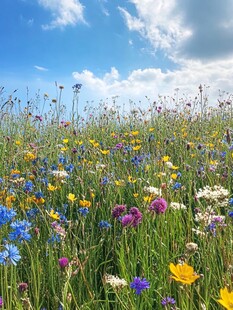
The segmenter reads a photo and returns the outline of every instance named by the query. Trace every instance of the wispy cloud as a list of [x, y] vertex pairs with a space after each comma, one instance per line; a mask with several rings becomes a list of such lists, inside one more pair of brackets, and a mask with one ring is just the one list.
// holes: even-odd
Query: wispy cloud
[[40, 71], [48, 71], [48, 69], [47, 68], [36, 65], [34, 65], [34, 68]]
[[80, 2], [79, 0], [37, 0], [39, 4], [40, 5], [45, 9], [51, 12], [53, 18], [51, 22], [41, 26], [45, 30], [51, 30], [55, 28], [63, 28], [69, 25], [75, 26], [78, 23], [82, 23], [87, 24], [84, 17], [84, 7]]

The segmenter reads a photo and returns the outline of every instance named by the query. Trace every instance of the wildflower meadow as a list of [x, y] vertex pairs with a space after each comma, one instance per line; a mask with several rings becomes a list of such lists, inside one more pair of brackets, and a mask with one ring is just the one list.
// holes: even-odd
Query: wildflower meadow
[[1, 87], [0, 117], [0, 308], [8, 310], [22, 309], [55, 310], [67, 309], [100, 310], [159, 310], [164, 309], [197, 310], [233, 309], [233, 125], [231, 100], [222, 100], [214, 107], [201, 97], [193, 100], [184, 99], [170, 104], [165, 97], [159, 97], [157, 101], [147, 103], [144, 107], [130, 102], [128, 110], [118, 106], [114, 98], [111, 105], [102, 101], [96, 108], [88, 104], [80, 112], [79, 101], [81, 85], [76, 83], [73, 88], [73, 100], [71, 111], [67, 111], [62, 101], [63, 86], [59, 86], [57, 98], [50, 98], [48, 94], [29, 101], [25, 104], [13, 95], [7, 100], [3, 100], [4, 93]]

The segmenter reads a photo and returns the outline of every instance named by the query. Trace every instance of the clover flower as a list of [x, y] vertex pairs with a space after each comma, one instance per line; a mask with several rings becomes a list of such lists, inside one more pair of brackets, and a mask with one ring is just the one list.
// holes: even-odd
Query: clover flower
[[157, 214], [165, 213], [165, 212], [167, 208], [167, 204], [166, 200], [162, 198], [157, 198], [159, 199], [154, 200], [151, 204], [148, 209], [149, 211], [153, 211]]

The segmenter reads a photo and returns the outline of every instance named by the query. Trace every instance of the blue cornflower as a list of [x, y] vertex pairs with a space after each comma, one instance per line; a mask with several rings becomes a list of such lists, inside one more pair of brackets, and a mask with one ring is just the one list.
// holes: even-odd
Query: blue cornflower
[[48, 239], [48, 243], [53, 243], [58, 242], [58, 244], [61, 240], [60, 235], [56, 234], [57, 235], [52, 234], [51, 238]]
[[89, 213], [89, 209], [86, 207], [81, 207], [83, 208], [79, 208], [78, 211], [82, 216], [87, 217], [85, 216]]
[[106, 176], [102, 178], [101, 185], [106, 185], [109, 181], [108, 176], [107, 178]]
[[10, 227], [14, 230], [13, 232], [9, 233], [9, 235], [8, 236], [11, 241], [17, 240], [20, 242], [25, 241], [23, 240], [28, 241], [31, 239], [31, 236], [28, 232], [31, 226], [31, 223], [25, 220], [20, 221], [18, 220], [16, 221], [11, 223]]
[[35, 208], [33, 208], [27, 211], [26, 212], [26, 216], [30, 219], [35, 218], [38, 213], [39, 213], [39, 209]]
[[58, 161], [59, 163], [63, 165], [67, 163], [67, 160], [64, 156], [60, 155]]
[[7, 265], [11, 264], [16, 265], [17, 265], [17, 263], [21, 258], [20, 254], [19, 256], [19, 251], [17, 247], [13, 244], [8, 244], [6, 245], [5, 246], [5, 250], [1, 252], [0, 253], [0, 264]]
[[65, 170], [69, 172], [72, 172], [74, 169], [74, 165], [72, 164], [68, 164], [70, 165], [65, 166]]
[[233, 198], [230, 198], [229, 201], [229, 203], [232, 207], [233, 205]]
[[31, 181], [26, 181], [25, 186], [23, 188], [24, 192], [28, 193], [31, 192], [32, 192], [34, 185]]
[[110, 228], [112, 225], [106, 221], [102, 220], [101, 220], [98, 225], [100, 229], [101, 228], [102, 229], [106, 228]]
[[228, 214], [229, 217], [233, 218], [233, 211], [230, 211]]
[[182, 186], [182, 184], [177, 182], [172, 186], [173, 191], [174, 190], [176, 190], [181, 188]]
[[36, 192], [34, 194], [37, 200], [38, 199], [45, 197], [44, 196], [42, 192], [40, 191]]
[[50, 167], [52, 168], [50, 169], [54, 171], [55, 169], [55, 171], [58, 170], [58, 166], [55, 164], [54, 164]]
[[175, 299], [171, 297], [167, 297], [163, 298], [161, 302], [162, 306], [173, 305], [176, 303]]
[[150, 283], [144, 278], [141, 279], [140, 277], [135, 277], [133, 281], [133, 282], [130, 283], [130, 288], [132, 288], [136, 290], [135, 294], [140, 295], [142, 291], [142, 290], [150, 288]]
[[14, 217], [17, 214], [15, 210], [11, 209], [8, 209], [7, 207], [0, 205], [0, 227], [8, 222], [10, 222]]

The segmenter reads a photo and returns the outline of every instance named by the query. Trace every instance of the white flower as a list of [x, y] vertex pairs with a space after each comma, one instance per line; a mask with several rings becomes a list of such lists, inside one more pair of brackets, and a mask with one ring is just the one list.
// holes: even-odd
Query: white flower
[[160, 196], [161, 194], [161, 189], [159, 189], [155, 187], [150, 186], [146, 187], [146, 185], [143, 189], [144, 192], [148, 194], [156, 196]]
[[113, 288], [121, 288], [129, 284], [127, 282], [125, 279], [121, 279], [117, 276], [106, 274], [104, 277], [104, 281], [105, 283], [109, 283]]
[[183, 210], [181, 209], [185, 210], [187, 209], [187, 208], [184, 204], [175, 202], [171, 202], [170, 204], [170, 208], [174, 210]]
[[173, 163], [168, 161], [164, 163], [166, 164], [165, 165], [170, 169], [172, 169], [173, 165]]

